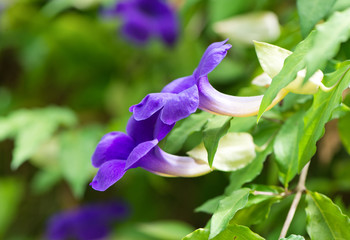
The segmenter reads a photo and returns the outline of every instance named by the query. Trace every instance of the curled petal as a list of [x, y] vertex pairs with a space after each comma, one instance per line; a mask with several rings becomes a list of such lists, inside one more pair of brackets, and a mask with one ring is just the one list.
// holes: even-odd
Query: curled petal
[[208, 74], [221, 62], [226, 55], [228, 50], [232, 47], [230, 44], [225, 44], [228, 40], [227, 38], [225, 41], [219, 42], [214, 43], [209, 46], [203, 55], [198, 66], [195, 70], [193, 75], [196, 80], [200, 79], [199, 78]]
[[198, 107], [199, 103], [199, 99], [197, 86], [195, 85], [190, 88], [185, 90], [178, 94], [173, 94], [172, 98], [169, 98], [165, 105], [160, 114], [160, 119], [166, 124], [170, 124], [168, 125], [175, 124], [177, 120], [178, 121], [188, 116], [196, 111]]
[[136, 121], [144, 120], [148, 118], [157, 112], [166, 104], [167, 100], [173, 97], [173, 94], [169, 93], [151, 93], [146, 96], [139, 104], [131, 106], [129, 111], [133, 112], [134, 117]]
[[177, 79], [171, 82], [163, 88], [162, 93], [179, 93], [191, 87], [197, 83], [192, 75], [191, 76], [187, 76], [182, 78]]
[[135, 146], [135, 143], [133, 139], [124, 133], [120, 132], [112, 132], [105, 135], [98, 144], [92, 156], [92, 165], [95, 167], [99, 167], [107, 161], [115, 159], [127, 159], [130, 153]]
[[203, 175], [208, 173], [212, 171], [208, 164], [204, 162], [199, 162], [189, 157], [178, 156], [166, 153], [158, 147], [155, 147], [152, 151], [148, 153], [145, 157], [140, 160], [138, 165], [146, 170], [154, 173], [158, 175], [170, 177], [194, 177]]
[[96, 175], [90, 184], [92, 188], [98, 191], [104, 191], [118, 181], [124, 175], [126, 171], [124, 170], [126, 162], [125, 160], [110, 160], [101, 165]]
[[[208, 81], [207, 77], [203, 77], [198, 81], [199, 97], [199, 108], [206, 111], [216, 114], [229, 116], [240, 117], [244, 117], [257, 115], [263, 96], [263, 95], [248, 97], [238, 97], [224, 94], [218, 91], [212, 87]], [[289, 92], [283, 88], [268, 108], [270, 109], [286, 96], [286, 94]]]
[[126, 162], [125, 169], [125, 171], [131, 168], [135, 168], [140, 166], [139, 165], [138, 162], [146, 155], [158, 144], [158, 140], [155, 139], [155, 140], [144, 142], [135, 147], [131, 153], [130, 154]]

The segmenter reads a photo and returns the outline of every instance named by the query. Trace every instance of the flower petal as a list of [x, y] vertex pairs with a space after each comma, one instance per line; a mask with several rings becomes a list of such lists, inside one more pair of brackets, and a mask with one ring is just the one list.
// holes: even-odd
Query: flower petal
[[149, 141], [154, 139], [158, 139], [159, 141], [165, 137], [171, 130], [173, 128], [174, 124], [168, 125], [163, 123], [159, 118], [159, 113], [156, 113], [150, 117], [146, 120], [136, 121], [133, 116], [129, 119], [126, 129], [129, 136], [134, 139], [137, 144], [142, 142]]
[[126, 160], [130, 153], [133, 149], [135, 147], [135, 143], [133, 139], [124, 133], [120, 132], [112, 132], [105, 135], [98, 144], [92, 156], [92, 165], [95, 167], [99, 167], [105, 162], [113, 159], [117, 159]]
[[126, 162], [127, 161], [121, 160], [110, 160], [101, 165], [101, 166], [93, 180], [90, 184], [92, 188], [98, 191], [104, 191], [107, 189], [119, 180], [125, 174], [126, 170], [124, 170]]
[[147, 119], [159, 110], [166, 104], [167, 100], [171, 98], [173, 94], [169, 93], [151, 93], [146, 96], [139, 104], [131, 106], [129, 111], [133, 112], [135, 120], [139, 121]]
[[135, 164], [141, 159], [148, 153], [157, 145], [159, 141], [156, 139], [155, 139], [151, 141], [144, 142], [135, 147], [131, 153], [130, 154], [126, 162], [125, 168], [125, 172], [126, 171], [131, 168], [135, 168], [138, 167], [138, 164]]
[[191, 87], [197, 83], [192, 75], [190, 76], [188, 76], [177, 79], [171, 82], [163, 88], [162, 93], [179, 93]]
[[194, 177], [203, 175], [208, 173], [212, 171], [208, 164], [209, 163], [195, 161], [193, 158], [173, 155], [165, 152], [158, 147], [156, 147], [151, 151], [143, 158], [139, 161], [138, 166], [158, 175], [170, 177]]
[[228, 40], [227, 38], [225, 41], [219, 42], [214, 43], [209, 46], [203, 55], [198, 66], [195, 70], [193, 75], [196, 80], [200, 79], [199, 78], [208, 74], [221, 62], [226, 55], [228, 50], [232, 47], [230, 44], [225, 44]]
[[169, 99], [168, 100], [164, 106], [160, 114], [160, 119], [166, 124], [167, 124], [171, 125], [195, 112], [197, 110], [199, 103], [199, 99], [198, 90], [196, 85], [192, 86], [192, 87], [185, 90], [178, 94], [173, 94], [173, 97]]

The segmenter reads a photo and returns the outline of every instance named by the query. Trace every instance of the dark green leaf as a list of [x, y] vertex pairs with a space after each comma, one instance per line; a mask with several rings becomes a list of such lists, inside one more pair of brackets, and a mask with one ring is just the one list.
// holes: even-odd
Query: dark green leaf
[[207, 123], [208, 119], [212, 117], [212, 115], [206, 112], [203, 111], [197, 114], [193, 114], [186, 118], [180, 126], [172, 131], [170, 133], [166, 140], [164, 147], [164, 150], [170, 153], [177, 153], [182, 147], [188, 137], [193, 133], [201, 131], [204, 125]]
[[350, 84], [350, 80], [349, 65], [345, 65], [333, 73], [325, 76], [324, 81], [327, 84], [332, 85], [336, 83], [340, 80], [339, 84], [333, 89], [329, 92], [320, 91], [316, 94], [315, 94], [313, 103], [309, 110], [306, 113], [304, 117], [304, 128], [303, 133], [300, 139], [299, 146], [299, 152], [298, 156], [299, 166], [299, 172], [311, 158], [314, 154], [316, 150], [316, 143], [324, 133], [324, 126], [330, 119], [332, 115], [332, 111], [340, 104], [343, 90], [347, 88]]
[[276, 158], [275, 158], [285, 187], [287, 187], [289, 182], [292, 180], [298, 171], [298, 148], [299, 140], [303, 132], [303, 119], [304, 113], [303, 111], [299, 111], [287, 120], [282, 127], [278, 133], [274, 141], [274, 151]]
[[327, 197], [323, 195], [316, 192], [307, 192], [306, 200], [307, 202], [307, 206], [306, 211], [308, 219], [307, 224], [307, 231], [311, 239], [323, 240], [336, 239], [350, 239], [350, 219], [345, 215], [341, 212], [340, 208], [336, 205]]
[[203, 139], [204, 145], [208, 153], [208, 162], [210, 166], [211, 168], [212, 166], [215, 154], [217, 150], [218, 144], [222, 136], [226, 134], [230, 126], [230, 122], [232, 118], [233, 117], [219, 116], [215, 116], [212, 118], [210, 118], [205, 126], [203, 133]]
[[231, 194], [222, 199], [219, 203], [218, 209], [215, 211], [213, 215], [211, 220], [210, 235], [209, 239], [213, 239], [216, 236], [226, 228], [229, 222], [238, 210], [244, 207], [247, 203], [249, 194], [250, 194], [250, 189], [244, 188], [232, 192]]
[[341, 140], [345, 148], [348, 152], [350, 155], [350, 130], [349, 126], [350, 120], [350, 115], [349, 113], [344, 116], [340, 118], [339, 117], [338, 127]]
[[211, 199], [207, 201], [203, 204], [195, 209], [195, 212], [204, 212], [209, 214], [213, 214], [217, 209], [221, 200], [226, 197], [224, 196], [218, 196], [216, 197]]
[[313, 1], [307, 0], [297, 0], [297, 5], [301, 28], [302, 35], [305, 37], [319, 21], [325, 17], [330, 11], [336, 0], [311, 0]]

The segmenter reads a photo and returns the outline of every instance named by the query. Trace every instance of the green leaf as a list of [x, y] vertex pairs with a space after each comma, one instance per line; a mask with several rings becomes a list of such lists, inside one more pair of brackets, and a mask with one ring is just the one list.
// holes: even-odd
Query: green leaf
[[280, 196], [266, 195], [257, 195], [251, 194], [248, 201], [247, 205], [243, 208], [237, 212], [230, 222], [246, 226], [254, 225], [266, 220], [269, 214], [272, 204], [273, 204], [277, 202], [282, 198]]
[[210, 232], [208, 229], [205, 229], [202, 228], [198, 229], [184, 237], [182, 240], [208, 240]]
[[216, 236], [226, 228], [229, 222], [238, 210], [244, 207], [247, 203], [249, 194], [250, 194], [250, 189], [246, 188], [244, 188], [232, 192], [231, 194], [227, 196], [219, 202], [219, 204], [218, 208], [214, 213], [211, 220], [210, 235], [209, 239], [213, 239]]
[[[215, 237], [211, 239], [213, 240], [264, 240], [264, 238], [253, 232], [247, 227], [246, 226], [242, 226], [232, 223], [227, 226], [227, 228], [218, 235]], [[210, 234], [209, 230], [205, 229], [198, 229], [181, 240], [208, 240], [209, 234]]]
[[228, 130], [230, 126], [230, 122], [232, 118], [233, 117], [219, 116], [214, 116], [213, 118], [209, 119], [206, 125], [205, 126], [203, 133], [203, 139], [204, 145], [208, 153], [208, 162], [210, 167], [212, 167], [213, 162], [215, 154], [216, 153], [220, 138], [227, 133]]
[[304, 240], [306, 239], [302, 236], [298, 235], [291, 234], [293, 235], [291, 235], [287, 238], [283, 238], [279, 240]]
[[308, 51], [313, 45], [313, 41], [315, 33], [313, 31], [305, 40], [301, 42], [297, 45], [295, 51], [291, 55], [287, 57], [285, 61], [282, 69], [273, 79], [270, 86], [265, 93], [261, 103], [258, 115], [258, 120], [269, 106], [280, 91], [296, 78], [298, 72], [305, 67], [305, 62], [304, 58]]
[[69, 131], [63, 133], [60, 137], [61, 146], [61, 150], [59, 156], [59, 163], [62, 170], [63, 177], [67, 180], [74, 194], [77, 198], [81, 198], [83, 195], [88, 182], [91, 178], [95, 170], [91, 164], [91, 157], [96, 146], [101, 137], [102, 133], [102, 129], [98, 126], [88, 126], [83, 129], [79, 130]]
[[195, 212], [202, 212], [210, 214], [213, 214], [217, 209], [221, 200], [225, 198], [225, 196], [218, 196], [216, 197], [211, 199], [207, 201], [203, 204], [195, 209]]
[[266, 158], [269, 154], [271, 154], [273, 146], [273, 141], [271, 141], [265, 149], [261, 152], [257, 152], [257, 155], [255, 159], [245, 167], [241, 169], [239, 169], [231, 173], [230, 178], [230, 183], [226, 188], [224, 193], [228, 194], [235, 190], [239, 188], [244, 184], [251, 181], [257, 177], [260, 173], [263, 167], [263, 164]]
[[329, 198], [324, 195], [320, 194], [316, 192], [312, 192], [308, 191], [306, 197], [307, 205], [306, 209], [307, 217], [307, 231], [311, 239], [323, 240], [336, 239], [350, 239], [350, 218], [344, 215], [341, 211], [339, 207], [332, 202]]
[[180, 126], [176, 128], [172, 131], [170, 133], [166, 140], [165, 144], [163, 148], [166, 151], [170, 153], [176, 153], [181, 150], [182, 147], [185, 142], [190, 135], [196, 132], [197, 132], [201, 131], [204, 126], [212, 115], [206, 112], [202, 111], [202, 112], [195, 114], [190, 115], [189, 117], [184, 120]]
[[0, 140], [11, 137], [15, 139], [15, 144], [11, 166], [13, 169], [17, 169], [20, 165], [30, 158], [46, 141], [48, 141], [55, 132], [61, 125], [70, 126], [76, 124], [76, 116], [71, 110], [57, 107], [48, 107], [43, 109], [23, 110], [19, 110], [0, 120]]
[[300, 22], [302, 35], [305, 36], [303, 37], [307, 36], [314, 26], [329, 13], [336, 0], [315, 0], [309, 1], [301, 0], [297, 0], [297, 6]]
[[350, 155], [350, 130], [349, 125], [350, 119], [350, 115], [349, 113], [344, 116], [340, 118], [339, 119], [338, 124], [339, 134], [342, 142], [345, 148]]
[[303, 121], [304, 111], [299, 111], [287, 120], [281, 128], [276, 137], [274, 141], [274, 152], [276, 157], [275, 159], [277, 163], [279, 170], [281, 176], [285, 187], [287, 187], [289, 182], [292, 180], [298, 171], [298, 148], [299, 140], [303, 132]]
[[8, 227], [16, 216], [17, 211], [24, 192], [24, 188], [23, 184], [16, 179], [10, 178], [2, 178], [0, 181], [0, 210], [1, 208], [0, 215], [0, 238], [2, 239]]
[[307, 72], [306, 76], [304, 80], [305, 82], [311, 76], [319, 69], [324, 67], [327, 61], [336, 55], [340, 47], [340, 44], [348, 40], [350, 36], [350, 8], [342, 12], [336, 12], [331, 16], [329, 20], [322, 24], [317, 25], [314, 39], [312, 48], [308, 52], [305, 57]]
[[187, 224], [182, 222], [176, 221], [161, 221], [157, 222], [140, 224], [137, 229], [142, 233], [148, 236], [152, 237], [152, 239], [158, 239], [177, 240], [188, 234], [193, 231], [193, 228]]
[[330, 119], [332, 115], [332, 111], [340, 105], [343, 90], [347, 88], [350, 83], [349, 62], [348, 64], [343, 66], [339, 69], [331, 74], [325, 75], [324, 82], [327, 84], [332, 85], [336, 83], [340, 80], [339, 84], [329, 92], [320, 91], [316, 94], [315, 94], [313, 103], [309, 110], [306, 113], [304, 117], [304, 127], [303, 133], [300, 139], [299, 146], [298, 163], [299, 161], [299, 172], [311, 158], [314, 154], [316, 150], [316, 143], [324, 133], [324, 126]]

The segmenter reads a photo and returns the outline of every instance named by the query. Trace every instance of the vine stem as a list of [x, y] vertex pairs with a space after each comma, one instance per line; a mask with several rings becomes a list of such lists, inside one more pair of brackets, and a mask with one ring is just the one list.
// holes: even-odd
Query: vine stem
[[296, 210], [301, 198], [302, 194], [306, 189], [305, 184], [306, 179], [310, 162], [308, 162], [304, 167], [302, 170], [298, 183], [296, 190], [298, 190], [297, 191], [292, 203], [285, 221], [280, 235], [279, 238], [279, 239], [287, 237], [286, 236], [287, 232], [294, 217]]

